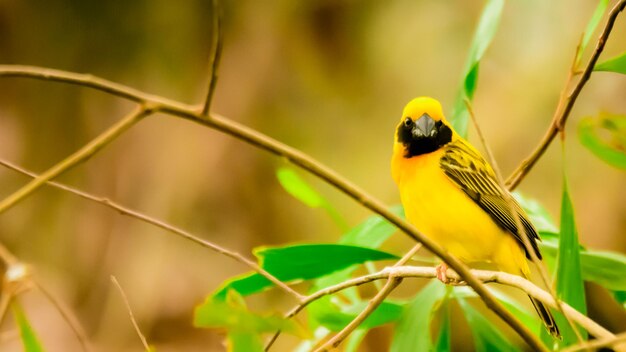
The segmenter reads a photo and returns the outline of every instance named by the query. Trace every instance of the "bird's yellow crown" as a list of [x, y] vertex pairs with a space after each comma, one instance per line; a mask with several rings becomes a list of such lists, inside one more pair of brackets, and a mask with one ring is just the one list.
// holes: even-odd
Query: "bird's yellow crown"
[[405, 107], [402, 115], [401, 120], [403, 120], [407, 117], [410, 117], [414, 119], [418, 118], [424, 114], [428, 115], [436, 121], [442, 120], [444, 123], [447, 122], [443, 114], [442, 108], [441, 104], [437, 100], [430, 97], [417, 97], [410, 101]]

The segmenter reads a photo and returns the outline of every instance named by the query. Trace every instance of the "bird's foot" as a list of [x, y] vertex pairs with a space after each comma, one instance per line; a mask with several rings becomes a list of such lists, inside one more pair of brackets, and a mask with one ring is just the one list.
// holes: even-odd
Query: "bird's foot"
[[447, 276], [446, 272], [448, 268], [446, 264], [442, 263], [435, 268], [436, 270], [436, 276], [438, 280], [445, 284], [449, 284], [451, 281], [451, 279], [447, 277]]
[[448, 277], [447, 274], [448, 266], [444, 263], [442, 263], [435, 268], [436, 270], [436, 278], [443, 283], [447, 285], [459, 286], [463, 286], [466, 285], [466, 282], [462, 280], [458, 280], [453, 278]]

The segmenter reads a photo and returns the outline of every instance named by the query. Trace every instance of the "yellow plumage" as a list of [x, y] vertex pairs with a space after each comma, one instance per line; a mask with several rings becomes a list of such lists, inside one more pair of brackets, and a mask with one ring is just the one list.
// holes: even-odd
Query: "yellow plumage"
[[[498, 184], [492, 169], [476, 149], [454, 132], [444, 117], [440, 104], [432, 98], [422, 97], [413, 100], [406, 106], [396, 132], [391, 166], [393, 177], [398, 186], [407, 219], [423, 233], [465, 263], [488, 262], [497, 266], [500, 270], [529, 278], [530, 274], [522, 237], [526, 235], [537, 256], [541, 257], [536, 242], [538, 236], [524, 211], [515, 203], [512, 212], [505, 192]], [[542, 319], [552, 334], [558, 336], [559, 332], [549, 311], [540, 303], [531, 299]], [[516, 215], [525, 231], [518, 231]]]

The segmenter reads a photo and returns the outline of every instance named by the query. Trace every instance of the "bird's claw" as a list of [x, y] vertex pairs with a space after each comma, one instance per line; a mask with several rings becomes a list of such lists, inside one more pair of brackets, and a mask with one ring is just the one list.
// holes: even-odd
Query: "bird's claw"
[[436, 270], [436, 278], [443, 283], [447, 285], [459, 286], [463, 286], [467, 283], [463, 280], [459, 280], [452, 278], [448, 277], [447, 274], [448, 266], [444, 263], [442, 263], [435, 268]]

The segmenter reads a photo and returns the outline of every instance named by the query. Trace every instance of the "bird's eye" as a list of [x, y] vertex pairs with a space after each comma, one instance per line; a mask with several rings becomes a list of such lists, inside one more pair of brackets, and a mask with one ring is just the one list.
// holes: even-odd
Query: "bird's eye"
[[409, 117], [407, 117], [404, 121], [404, 123], [403, 121], [405, 127], [411, 127], [413, 124], [413, 120]]

